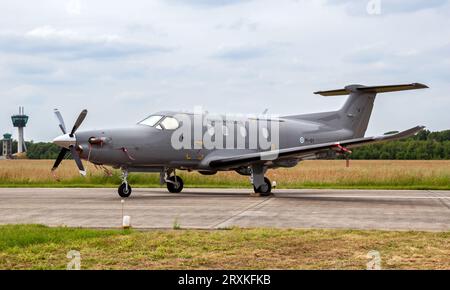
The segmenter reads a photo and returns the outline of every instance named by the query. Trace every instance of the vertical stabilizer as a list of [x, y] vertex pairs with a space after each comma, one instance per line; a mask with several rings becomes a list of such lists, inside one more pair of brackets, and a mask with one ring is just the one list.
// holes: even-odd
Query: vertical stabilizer
[[327, 91], [321, 91], [314, 93], [326, 96], [332, 96], [349, 95], [349, 96], [343, 107], [338, 111], [328, 113], [312, 114], [311, 117], [320, 116], [322, 120], [319, 121], [325, 120], [328, 115], [335, 117], [329, 125], [335, 127], [340, 127], [350, 129], [353, 133], [353, 137], [356, 138], [364, 137], [372, 112], [377, 94], [382, 93], [429, 88], [427, 86], [419, 83], [413, 83], [411, 84], [380, 86], [372, 86], [352, 85], [348, 86], [343, 89]]

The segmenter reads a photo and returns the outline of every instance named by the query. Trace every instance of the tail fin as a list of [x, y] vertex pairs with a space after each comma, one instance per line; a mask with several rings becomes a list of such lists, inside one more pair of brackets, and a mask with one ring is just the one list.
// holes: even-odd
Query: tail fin
[[[332, 124], [343, 128], [347, 128], [353, 131], [353, 138], [357, 138], [364, 137], [373, 108], [375, 99], [378, 93], [383, 93], [400, 91], [422, 89], [428, 88], [428, 86], [418, 83], [414, 83], [410, 84], [395, 85], [383, 86], [373, 86], [351, 85], [339, 90], [324, 91], [314, 92], [317, 94], [324, 96], [331, 96], [350, 95], [343, 107], [338, 112], [330, 112], [337, 118], [332, 121], [338, 124]], [[323, 117], [327, 114], [321, 113], [322, 117]]]

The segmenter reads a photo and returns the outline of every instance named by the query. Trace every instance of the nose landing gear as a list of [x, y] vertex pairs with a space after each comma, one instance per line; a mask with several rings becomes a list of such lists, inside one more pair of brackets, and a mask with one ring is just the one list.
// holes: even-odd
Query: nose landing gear
[[122, 184], [119, 186], [118, 191], [119, 196], [123, 198], [127, 198], [131, 195], [132, 191], [132, 189], [128, 182], [127, 177], [128, 179], [128, 172], [127, 170], [123, 170], [122, 173]]

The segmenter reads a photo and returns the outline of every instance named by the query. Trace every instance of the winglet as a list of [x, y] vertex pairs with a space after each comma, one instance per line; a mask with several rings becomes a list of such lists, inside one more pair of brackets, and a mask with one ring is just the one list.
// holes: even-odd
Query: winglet
[[410, 137], [415, 135], [426, 128], [425, 126], [416, 126], [416, 127], [397, 133], [381, 136], [374, 139], [379, 140], [396, 140], [405, 138]]

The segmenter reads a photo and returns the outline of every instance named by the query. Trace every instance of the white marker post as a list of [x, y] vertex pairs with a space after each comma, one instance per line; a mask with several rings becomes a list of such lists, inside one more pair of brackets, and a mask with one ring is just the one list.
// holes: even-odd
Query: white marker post
[[131, 217], [129, 216], [124, 216], [123, 219], [123, 229], [127, 229], [131, 228]]
[[122, 228], [125, 229], [129, 229], [131, 226], [131, 217], [129, 216], [124, 216], [124, 206], [125, 200], [123, 199], [121, 200], [122, 212]]
[[276, 188], [277, 187], [277, 183], [278, 182], [274, 181], [272, 183], [272, 188]]

